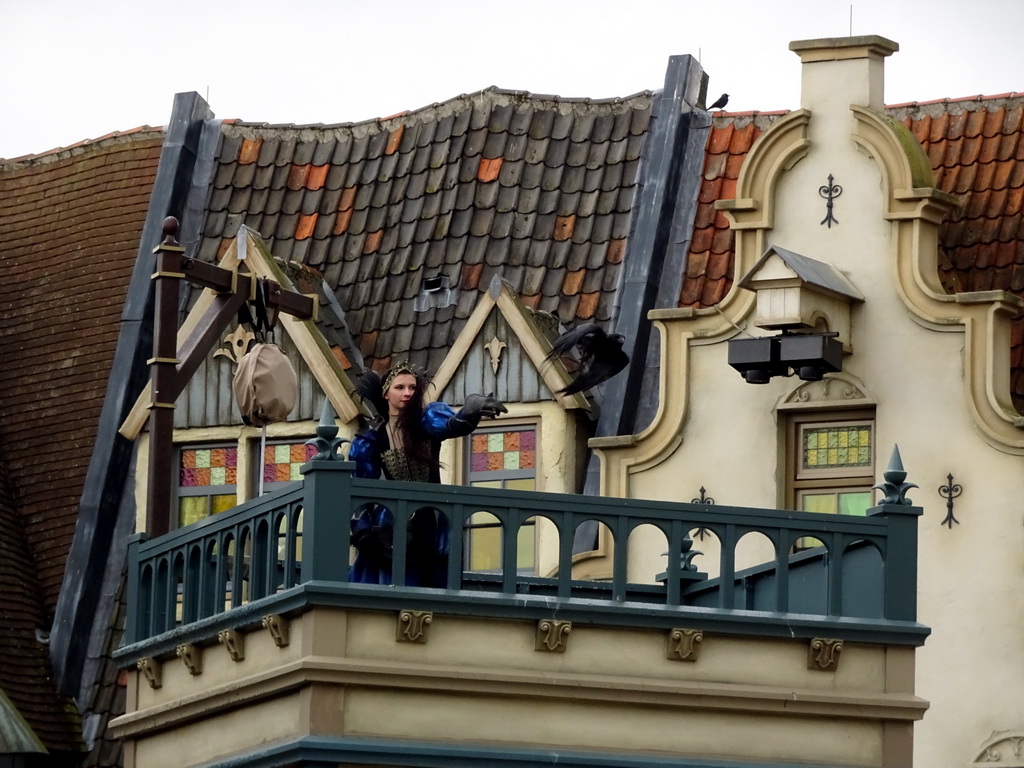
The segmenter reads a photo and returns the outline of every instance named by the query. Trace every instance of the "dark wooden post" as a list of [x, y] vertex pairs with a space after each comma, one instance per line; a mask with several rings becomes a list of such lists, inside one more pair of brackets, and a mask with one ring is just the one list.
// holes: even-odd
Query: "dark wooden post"
[[177, 360], [177, 334], [180, 282], [184, 278], [183, 265], [184, 250], [176, 240], [179, 224], [176, 218], [168, 216], [163, 225], [164, 241], [153, 250], [156, 255], [156, 269], [152, 277], [155, 289], [155, 313], [153, 357], [148, 361], [151, 368], [152, 400], [149, 421], [149, 475], [146, 520], [146, 531], [152, 537], [163, 535], [170, 530], [170, 507], [174, 466], [173, 433]]
[[884, 616], [885, 620], [917, 621], [918, 519], [924, 512], [923, 508], [899, 503], [883, 503], [867, 510], [867, 516], [884, 516], [888, 525], [888, 532], [884, 562]]

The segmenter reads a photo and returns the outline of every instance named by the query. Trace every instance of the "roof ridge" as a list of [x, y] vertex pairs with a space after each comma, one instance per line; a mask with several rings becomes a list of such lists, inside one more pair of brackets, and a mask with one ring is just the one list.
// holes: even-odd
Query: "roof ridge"
[[443, 101], [435, 102], [413, 109], [400, 111], [385, 117], [376, 117], [358, 121], [350, 121], [335, 123], [314, 123], [304, 124], [286, 123], [250, 122], [239, 120], [229, 121], [239, 129], [250, 128], [308, 130], [365, 129], [378, 126], [382, 127], [394, 121], [408, 121], [419, 118], [430, 111], [449, 108], [462, 103], [470, 104], [474, 100], [497, 96], [506, 98], [510, 101], [534, 102], [571, 105], [597, 106], [612, 105], [628, 105], [632, 102], [650, 98], [654, 92], [650, 90], [640, 91], [627, 96], [596, 99], [588, 97], [565, 97], [549, 94], [538, 94], [523, 90], [502, 89], [496, 86], [489, 86], [477, 91], [459, 94]]
[[913, 101], [886, 105], [887, 109], [928, 106], [947, 104], [957, 104], [978, 103], [998, 101], [1024, 100], [1024, 92], [1015, 92], [988, 95], [980, 94], [952, 98], [948, 97], [925, 101]]
[[166, 130], [164, 126], [151, 126], [147, 124], [122, 131], [113, 131], [96, 138], [87, 138], [70, 145], [56, 147], [37, 153], [31, 153], [11, 158], [0, 158], [0, 170], [6, 170], [15, 165], [22, 165], [37, 162], [50, 162], [75, 154], [77, 149], [83, 151], [88, 148], [100, 145], [108, 145], [122, 139], [133, 140], [145, 133], [162, 133]]

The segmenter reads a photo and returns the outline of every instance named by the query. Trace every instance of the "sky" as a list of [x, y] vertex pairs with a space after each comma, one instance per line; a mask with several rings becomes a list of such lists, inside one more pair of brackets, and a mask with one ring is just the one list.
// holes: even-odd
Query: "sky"
[[886, 63], [886, 102], [897, 103], [1024, 91], [1024, 57], [1019, 42], [1024, 23], [1024, 0], [883, 0], [509, 0], [172, 0], [158, 4], [144, 0], [0, 0], [0, 158], [17, 158], [144, 125], [161, 126], [169, 119], [174, 93], [194, 90], [207, 99], [217, 117], [269, 123], [344, 123], [384, 117], [492, 86], [569, 97], [606, 98], [661, 88], [669, 56], [688, 53], [697, 58], [709, 76], [708, 103], [724, 92], [730, 93], [729, 111], [790, 109], [799, 105], [799, 58], [787, 48], [792, 40], [877, 34], [898, 42], [901, 48]]

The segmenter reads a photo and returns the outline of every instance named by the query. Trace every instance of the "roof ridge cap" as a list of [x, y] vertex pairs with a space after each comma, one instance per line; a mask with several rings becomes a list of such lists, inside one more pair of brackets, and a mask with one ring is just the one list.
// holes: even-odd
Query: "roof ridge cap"
[[31, 153], [11, 158], [0, 158], [0, 168], [6, 169], [10, 166], [36, 162], [49, 162], [62, 159], [67, 156], [75, 155], [77, 150], [84, 151], [95, 147], [112, 145], [122, 139], [133, 140], [145, 133], [165, 133], [165, 126], [151, 126], [147, 124], [122, 131], [114, 131], [95, 138], [87, 138], [66, 146], [59, 146], [36, 153]]

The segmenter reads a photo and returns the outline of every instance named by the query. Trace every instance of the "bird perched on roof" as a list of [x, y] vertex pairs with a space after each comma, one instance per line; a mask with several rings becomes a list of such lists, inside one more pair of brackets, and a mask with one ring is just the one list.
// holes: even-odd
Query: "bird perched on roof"
[[577, 327], [565, 333], [556, 340], [545, 359], [551, 360], [568, 353], [575, 347], [579, 353], [580, 367], [571, 384], [560, 390], [558, 394], [569, 395], [588, 390], [611, 378], [625, 368], [629, 361], [629, 357], [622, 349], [625, 339], [622, 334], [607, 334], [598, 324], [588, 323]]
[[729, 98], [729, 94], [723, 93], [717, 100], [708, 107], [708, 111], [719, 109], [724, 109], [728, 102]]

